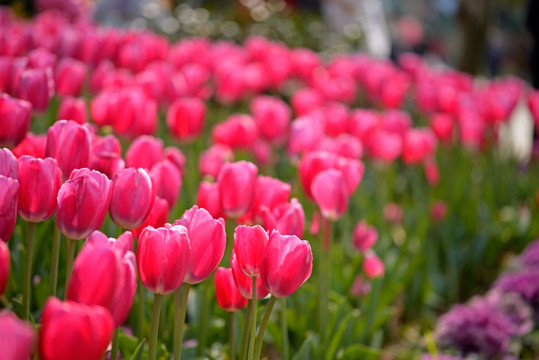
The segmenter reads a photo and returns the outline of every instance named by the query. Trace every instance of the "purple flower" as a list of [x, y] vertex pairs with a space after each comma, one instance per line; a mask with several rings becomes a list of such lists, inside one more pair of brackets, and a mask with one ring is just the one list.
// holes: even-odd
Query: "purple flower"
[[522, 296], [535, 310], [539, 309], [539, 268], [534, 269], [524, 269], [518, 273], [508, 273], [501, 275], [494, 285], [494, 289], [498, 289], [504, 292], [513, 292]]
[[521, 253], [520, 257], [521, 263], [525, 266], [539, 268], [539, 239], [538, 239], [528, 245], [525, 250]]

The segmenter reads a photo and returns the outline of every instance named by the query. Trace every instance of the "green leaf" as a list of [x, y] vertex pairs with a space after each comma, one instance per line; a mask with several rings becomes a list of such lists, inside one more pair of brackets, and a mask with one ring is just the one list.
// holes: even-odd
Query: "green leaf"
[[331, 360], [335, 358], [335, 355], [342, 341], [343, 336], [349, 322], [352, 317], [355, 318], [359, 317], [359, 311], [354, 311], [350, 313], [341, 321], [337, 330], [331, 338], [330, 345], [327, 351], [325, 358], [327, 360]]
[[314, 357], [312, 354], [316, 354], [318, 352], [319, 344], [319, 340], [317, 334], [309, 334], [298, 351], [293, 358], [293, 360], [301, 360], [310, 359]]
[[130, 359], [131, 360], [141, 360], [142, 356], [143, 348], [144, 350], [145, 339], [143, 339], [138, 345], [135, 350]]
[[371, 348], [364, 345], [359, 344], [355, 344], [350, 346], [346, 348], [338, 358], [339, 359], [361, 359], [365, 360], [374, 359], [378, 359], [382, 353], [377, 349]]

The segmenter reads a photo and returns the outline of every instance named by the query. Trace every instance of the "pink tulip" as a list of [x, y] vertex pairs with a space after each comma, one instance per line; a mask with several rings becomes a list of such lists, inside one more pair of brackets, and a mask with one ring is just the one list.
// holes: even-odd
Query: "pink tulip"
[[24, 155], [28, 155], [37, 158], [45, 158], [46, 139], [46, 135], [35, 135], [29, 132], [28, 132], [25, 137], [23, 141], [13, 148], [13, 154], [18, 158]]
[[33, 158], [29, 156], [22, 156], [19, 160], [19, 171], [20, 177], [19, 181], [20, 187], [18, 203], [18, 212], [21, 217], [27, 221], [34, 222], [41, 222], [51, 217], [56, 209], [57, 205], [57, 195], [62, 183], [61, 178], [61, 171], [58, 167], [56, 162], [53, 158], [39, 159]]
[[0, 93], [0, 117], [2, 120], [0, 123], [0, 146], [4, 146], [13, 147], [20, 143], [25, 138], [30, 126], [31, 114], [32, 106], [30, 102], [13, 98], [6, 94]]
[[310, 199], [314, 199], [312, 192], [312, 183], [315, 177], [321, 172], [328, 169], [334, 169], [338, 167], [338, 157], [332, 153], [324, 152], [310, 152], [303, 157], [299, 165], [299, 173], [302, 186], [305, 193]]
[[50, 99], [54, 96], [54, 81], [51, 69], [47, 67], [43, 69], [25, 69], [19, 72], [15, 79], [13, 93], [17, 98], [30, 102], [34, 111], [45, 111], [48, 107]]
[[433, 204], [432, 205], [430, 209], [430, 218], [435, 221], [440, 221], [444, 219], [447, 215], [448, 211], [447, 206], [445, 202], [438, 200], [440, 201], [437, 201]]
[[17, 180], [19, 177], [19, 172], [17, 159], [9, 149], [5, 148], [0, 149], [0, 175]]
[[361, 220], [363, 221], [358, 222], [354, 228], [353, 235], [353, 245], [360, 251], [364, 251], [372, 247], [376, 242], [378, 238], [378, 233], [376, 229], [368, 225], [365, 220]]
[[416, 164], [429, 157], [433, 156], [436, 149], [437, 143], [434, 133], [428, 128], [415, 128], [409, 130], [404, 137], [402, 157], [405, 164]]
[[[18, 319], [13, 313], [7, 311], [0, 313], [0, 335], [0, 347], [2, 350], [2, 359], [9, 360], [26, 360], [34, 357], [36, 338], [35, 330], [31, 324]], [[0, 242], [0, 249], [4, 243]]]
[[229, 146], [234, 149], [240, 149], [247, 150], [251, 148], [257, 137], [257, 127], [252, 117], [242, 114], [232, 114], [225, 121], [214, 126], [212, 134], [213, 140], [217, 143]]
[[86, 127], [73, 121], [62, 120], [57, 122], [47, 130], [47, 139], [45, 152], [45, 156], [55, 158], [62, 173], [62, 177], [66, 179], [71, 176], [71, 172], [75, 169], [87, 168], [90, 164], [91, 154], [91, 138], [90, 133]]
[[384, 264], [373, 251], [367, 251], [365, 255], [363, 262], [363, 269], [368, 278], [376, 278], [382, 276], [384, 273]]
[[[252, 278], [244, 274], [240, 268], [236, 256], [235, 251], [233, 251], [231, 258], [231, 267], [235, 283], [239, 291], [242, 296], [248, 299], [252, 299]], [[256, 282], [256, 295], [257, 299], [261, 299], [267, 296], [269, 292], [264, 286], [261, 277], [257, 277]]]
[[173, 226], [169, 228], [155, 228], [148, 226], [142, 232], [139, 238], [139, 242], [136, 255], [138, 269], [141, 281], [145, 287], [154, 293], [159, 294], [167, 294], [176, 290], [184, 280], [189, 265], [191, 250], [190, 241], [187, 233], [187, 229], [183, 226]]
[[0, 297], [4, 293], [9, 279], [10, 269], [10, 251], [7, 245], [0, 238]]
[[174, 225], [181, 225], [186, 227], [191, 246], [191, 254], [189, 260], [189, 264], [185, 278], [185, 282], [191, 284], [196, 284], [201, 282], [211, 275], [212, 272], [216, 269], [224, 255], [226, 244], [225, 221], [221, 218], [217, 220], [210, 215], [208, 211], [195, 205], [195, 206], [185, 212], [181, 218], [174, 223]]
[[303, 88], [293, 94], [291, 101], [292, 107], [294, 111], [298, 116], [302, 116], [306, 115], [312, 111], [313, 109], [317, 109], [322, 107], [324, 103], [323, 97], [320, 93], [313, 89], [307, 88]]
[[274, 296], [279, 298], [288, 296], [295, 292], [310, 276], [312, 272], [312, 263], [313, 257], [311, 248], [308, 242], [301, 240], [295, 236], [280, 235], [276, 230], [270, 236], [266, 249], [262, 258], [260, 270], [263, 284], [269, 291]]
[[155, 187], [156, 195], [166, 200], [169, 204], [169, 208], [173, 208], [179, 196], [182, 184], [182, 180], [180, 170], [173, 163], [168, 160], [162, 160], [153, 166], [150, 172], [153, 186]]
[[288, 139], [287, 150], [287, 154], [292, 157], [313, 151], [319, 146], [324, 136], [324, 125], [315, 118], [311, 116], [305, 116], [294, 120], [291, 124]]
[[255, 193], [252, 206], [255, 212], [259, 211], [261, 208], [265, 207], [272, 211], [277, 206], [284, 203], [287, 203], [289, 199], [291, 191], [291, 185], [273, 177], [259, 175], [256, 180]]
[[133, 229], [140, 226], [148, 214], [152, 206], [156, 191], [149, 173], [143, 168], [127, 168], [117, 173], [113, 180], [112, 192], [109, 209], [112, 220], [121, 227], [125, 229]]
[[311, 187], [311, 191], [314, 198], [321, 211], [323, 217], [331, 221], [335, 221], [341, 218], [346, 211], [348, 203], [349, 196], [345, 180], [341, 172], [334, 169], [328, 169], [317, 174], [312, 183]]
[[87, 123], [86, 104], [83, 98], [79, 98], [69, 97], [65, 97], [61, 101], [57, 117], [58, 120], [72, 120], [81, 125]]
[[172, 134], [180, 140], [191, 141], [200, 135], [204, 127], [206, 112], [205, 104], [199, 98], [181, 98], [173, 102], [167, 113], [167, 125]]
[[252, 100], [250, 108], [257, 126], [259, 135], [264, 139], [270, 142], [282, 142], [285, 138], [291, 118], [291, 112], [287, 104], [281, 99], [268, 96], [260, 96]]
[[79, 240], [86, 238], [95, 230], [100, 228], [106, 216], [111, 197], [112, 189], [112, 183], [105, 175], [98, 172], [87, 169], [79, 169], [73, 171], [68, 181], [62, 184], [57, 196], [58, 206], [56, 220], [58, 226], [63, 234], [71, 239]]
[[234, 161], [234, 152], [229, 146], [220, 144], [214, 144], [206, 150], [202, 152], [199, 158], [199, 171], [202, 176], [210, 176], [217, 180], [220, 170], [224, 163]]
[[369, 152], [371, 156], [375, 159], [383, 161], [389, 163], [395, 160], [402, 152], [402, 139], [400, 135], [384, 130], [376, 130], [371, 136], [368, 146]]
[[218, 179], [220, 197], [223, 210], [227, 217], [236, 218], [243, 216], [251, 209], [255, 191], [256, 180], [258, 171], [256, 165], [246, 161], [240, 161], [233, 163], [227, 163], [222, 166]]
[[166, 200], [156, 196], [153, 203], [149, 213], [148, 214], [141, 225], [138, 228], [130, 230], [135, 238], [139, 238], [141, 234], [145, 227], [150, 226], [155, 228], [162, 227], [167, 223], [170, 208]]
[[142, 90], [135, 88], [126, 88], [121, 90], [120, 99], [119, 103], [116, 103], [116, 109], [114, 109], [114, 120], [112, 124], [115, 131], [119, 134], [127, 137], [131, 139], [144, 135], [154, 135], [157, 125], [157, 102], [147, 97]]
[[386, 204], [383, 211], [385, 220], [390, 223], [395, 224], [397, 224], [401, 222], [403, 218], [403, 211], [401, 207], [401, 206], [396, 203], [392, 202]]
[[260, 276], [260, 265], [268, 240], [268, 235], [262, 227], [258, 225], [252, 227], [240, 225], [241, 226], [236, 227], [234, 237], [234, 249], [239, 267], [244, 274], [250, 277]]
[[40, 359], [47, 360], [68, 360], [72, 359], [89, 360], [96, 360], [102, 357], [111, 339], [114, 326], [113, 320], [109, 312], [101, 306], [81, 304], [71, 301], [62, 302], [54, 297], [46, 301], [41, 320], [41, 327], [39, 337], [39, 349]]
[[232, 270], [228, 268], [219, 267], [216, 271], [214, 281], [216, 300], [220, 307], [226, 311], [237, 311], [243, 308], [247, 305], [248, 300], [241, 295], [234, 281]]
[[125, 154], [126, 166], [135, 168], [140, 167], [149, 170], [159, 161], [163, 159], [163, 144], [162, 140], [151, 136], [142, 135], [133, 141]]
[[164, 149], [163, 153], [164, 159], [168, 160], [174, 164], [180, 171], [181, 175], [185, 173], [185, 165], [186, 161], [185, 157], [181, 151], [181, 150], [176, 147], [169, 146]]
[[358, 139], [364, 144], [367, 144], [372, 132], [378, 128], [381, 123], [379, 114], [372, 110], [358, 109], [353, 111], [350, 118], [349, 127], [350, 133]]
[[278, 205], [273, 211], [275, 218], [275, 226], [271, 229], [265, 228], [269, 231], [276, 229], [280, 234], [287, 235], [294, 235], [300, 238], [303, 237], [305, 225], [305, 214], [302, 206], [296, 198], [292, 198], [289, 203]]
[[5, 243], [9, 240], [15, 227], [17, 216], [17, 203], [19, 192], [19, 181], [0, 175], [0, 237]]
[[43, 48], [36, 48], [28, 53], [28, 67], [35, 69], [41, 69], [50, 68], [51, 70], [55, 69], [58, 60], [56, 55], [47, 50]]
[[85, 77], [87, 72], [87, 66], [82, 62], [69, 58], [64, 58], [59, 61], [56, 71], [55, 82], [57, 93], [62, 96], [72, 96], [76, 97], [80, 95]]
[[444, 143], [450, 143], [452, 139], [453, 135], [453, 127], [454, 129], [453, 121], [450, 115], [440, 113], [432, 116], [430, 122], [430, 126], [440, 141]]
[[199, 185], [197, 196], [197, 200], [196, 204], [201, 208], [205, 209], [211, 214], [213, 218], [219, 218], [224, 216], [221, 204], [221, 200], [219, 190], [219, 183], [212, 183], [205, 181], [201, 181]]

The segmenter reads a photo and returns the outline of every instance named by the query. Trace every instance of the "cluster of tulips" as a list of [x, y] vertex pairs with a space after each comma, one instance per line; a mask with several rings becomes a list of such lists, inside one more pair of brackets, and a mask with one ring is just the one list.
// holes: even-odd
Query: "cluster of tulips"
[[[243, 46], [200, 38], [184, 39], [174, 44], [151, 32], [101, 28], [85, 18], [74, 21], [56, 12], [41, 13], [29, 22], [16, 19], [6, 9], [0, 13], [0, 146], [0, 212], [0, 295], [4, 292], [9, 277], [10, 251], [24, 247], [26, 256], [19, 321], [9, 298], [0, 317], [0, 347], [6, 359], [27, 359], [37, 348], [41, 359], [99, 359], [109, 350], [113, 359], [118, 357], [118, 330], [123, 323], [136, 324], [137, 337], [148, 339], [148, 358], [155, 359], [159, 351], [159, 321], [163, 297], [174, 292], [173, 359], [180, 359], [190, 287], [213, 278], [217, 303], [230, 314], [230, 358], [251, 359], [260, 358], [267, 324], [276, 301], [292, 295], [312, 275], [314, 254], [304, 236], [308, 200], [315, 203], [309, 233], [320, 235], [320, 244], [315, 248], [318, 283], [318, 330], [323, 356], [327, 350], [326, 317], [331, 276], [333, 226], [347, 211], [349, 201], [361, 182], [365, 168], [363, 156], [378, 168], [399, 160], [409, 166], [421, 165], [432, 187], [441, 180], [435, 155], [439, 144], [457, 144], [479, 151], [496, 141], [500, 124], [507, 120], [524, 92], [524, 85], [512, 78], [476, 85], [470, 76], [454, 71], [431, 69], [416, 55], [401, 56], [398, 66], [360, 54], [336, 57], [327, 63], [316, 53], [305, 48], [293, 49], [263, 38], [249, 38]], [[32, 302], [33, 246], [37, 226], [56, 216], [52, 240], [50, 271], [50, 297], [44, 305]], [[353, 245], [363, 255], [363, 270], [370, 279], [384, 275], [384, 265], [372, 248], [379, 234], [363, 220], [353, 231]], [[297, 168], [298, 180], [288, 182], [259, 173], [259, 168], [268, 173], [287, 160]], [[58, 285], [62, 233], [66, 243], [64, 301]], [[234, 337], [234, 313], [246, 307], [241, 343], [237, 346]], [[208, 104], [216, 103], [222, 108], [239, 109], [223, 120], [207, 112]], [[154, 294], [151, 330], [144, 329], [147, 290]], [[26, 243], [9, 242], [17, 223], [25, 225]], [[411, 114], [402, 109], [410, 103], [426, 126], [413, 127]], [[174, 222], [169, 218], [179, 207], [180, 189], [184, 187], [184, 214]], [[270, 296], [257, 332], [257, 302]], [[38, 336], [27, 320], [39, 324]], [[537, 107], [531, 95], [529, 108]], [[371, 103], [376, 109], [359, 107]]]

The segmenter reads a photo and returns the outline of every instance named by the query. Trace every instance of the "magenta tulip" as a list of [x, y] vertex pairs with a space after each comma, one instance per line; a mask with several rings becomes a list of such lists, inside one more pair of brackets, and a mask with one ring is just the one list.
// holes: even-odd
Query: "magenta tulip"
[[109, 312], [101, 306], [81, 304], [71, 301], [62, 302], [54, 297], [49, 299], [45, 305], [41, 320], [41, 327], [39, 337], [39, 349], [40, 359], [47, 360], [70, 360], [74, 359], [87, 360], [97, 360], [102, 357], [111, 339], [114, 327], [113, 320]]
[[213, 218], [219, 218], [225, 216], [222, 209], [220, 196], [218, 183], [212, 183], [205, 181], [201, 181], [199, 185], [197, 196], [197, 200], [196, 204], [201, 208], [205, 209], [211, 214]]
[[174, 223], [174, 225], [181, 225], [187, 228], [191, 246], [191, 254], [189, 260], [189, 264], [185, 278], [185, 282], [193, 285], [201, 282], [211, 275], [211, 274], [218, 266], [224, 255], [226, 244], [225, 221], [221, 218], [217, 220], [212, 217], [206, 209], [200, 208], [196, 205], [185, 212], [181, 218]]
[[13, 93], [18, 98], [30, 102], [34, 111], [44, 111], [48, 108], [50, 99], [54, 96], [54, 81], [52, 72], [50, 68], [47, 67], [43, 69], [32, 69], [28, 68], [23, 70], [18, 73], [15, 79]]
[[167, 113], [167, 125], [172, 134], [179, 139], [185, 141], [191, 141], [201, 134], [204, 127], [206, 112], [206, 107], [202, 100], [195, 98], [180, 98], [172, 103]]
[[250, 277], [260, 276], [260, 265], [268, 240], [268, 235], [262, 227], [258, 225], [251, 227], [242, 225], [237, 227], [236, 226], [234, 237], [234, 249], [239, 267], [244, 274]]
[[11, 151], [6, 148], [2, 148], [4, 149], [0, 149], [0, 175], [17, 180], [19, 179], [19, 172], [17, 159]]
[[358, 222], [354, 228], [353, 235], [353, 246], [360, 251], [364, 251], [371, 248], [376, 242], [378, 238], [378, 233], [376, 229], [368, 225], [365, 220], [361, 220], [363, 221]]
[[205, 151], [200, 154], [199, 161], [199, 171], [202, 176], [210, 176], [216, 180], [222, 167], [224, 163], [234, 161], [234, 152], [229, 146], [220, 144], [214, 144]]
[[0, 175], [0, 237], [5, 243], [9, 240], [15, 227], [17, 216], [17, 203], [19, 192], [19, 181]]
[[10, 252], [8, 246], [0, 238], [0, 297], [4, 293], [9, 279], [10, 269]]
[[[240, 268], [237, 259], [235, 252], [233, 250], [231, 258], [231, 267], [235, 283], [241, 295], [249, 300], [253, 297], [252, 290], [252, 278], [244, 274]], [[261, 277], [256, 277], [256, 298], [261, 299], [267, 296], [269, 292], [265, 287], [262, 281]]]
[[69, 58], [62, 58], [58, 64], [55, 75], [55, 81], [56, 91], [59, 95], [66, 96], [74, 96], [76, 97], [80, 95], [85, 77], [87, 72], [87, 66], [82, 62]]
[[32, 222], [41, 222], [51, 217], [56, 209], [57, 205], [57, 195], [62, 183], [61, 178], [61, 171], [58, 167], [55, 158], [38, 159], [24, 155], [19, 160], [19, 171], [20, 177], [19, 181], [20, 187], [18, 205], [18, 212], [21, 217], [27, 221]]
[[91, 232], [100, 228], [106, 216], [111, 197], [112, 189], [112, 183], [104, 174], [86, 169], [79, 169], [72, 172], [69, 180], [64, 183], [60, 188], [57, 199], [58, 205], [56, 220], [59, 228], [64, 235], [71, 239], [80, 240], [88, 237]]
[[247, 305], [248, 300], [241, 295], [234, 281], [232, 270], [228, 268], [219, 267], [216, 271], [214, 279], [215, 293], [217, 302], [222, 309], [230, 312], [237, 311], [243, 308]]
[[325, 170], [330, 169], [334, 169], [338, 167], [338, 158], [335, 154], [326, 152], [308, 152], [301, 160], [299, 167], [299, 173], [302, 187], [307, 197], [314, 199], [312, 192], [312, 184], [316, 175]]
[[373, 251], [367, 251], [365, 255], [363, 262], [363, 269], [366, 275], [370, 278], [376, 278], [382, 276], [384, 273], [384, 264]]
[[291, 111], [287, 104], [281, 99], [268, 96], [260, 96], [252, 100], [250, 108], [261, 137], [270, 142], [282, 142], [286, 136], [291, 118]]
[[179, 288], [184, 279], [189, 266], [191, 249], [187, 229], [183, 226], [176, 225], [169, 228], [159, 228], [155, 229], [150, 226], [146, 227], [142, 232], [139, 238], [139, 242], [136, 255], [138, 269], [142, 283], [148, 289], [154, 293], [159, 294], [168, 294]]
[[282, 204], [274, 209], [273, 213], [276, 221], [274, 227], [271, 229], [266, 228], [266, 230], [270, 231], [274, 229], [283, 235], [294, 235], [300, 238], [303, 237], [305, 225], [305, 214], [302, 206], [296, 198], [292, 198], [290, 202], [285, 204]]
[[242, 114], [233, 114], [227, 118], [224, 122], [217, 124], [213, 129], [212, 136], [215, 142], [221, 144], [226, 145], [234, 149], [241, 149], [246, 150], [250, 149], [257, 139], [257, 128], [253, 118], [248, 115]]
[[65, 97], [61, 101], [57, 116], [57, 120], [72, 120], [81, 125], [87, 123], [86, 105], [85, 100], [81, 98]]
[[264, 285], [272, 295], [279, 298], [288, 296], [295, 292], [310, 276], [312, 272], [312, 263], [313, 257], [310, 245], [307, 241], [301, 240], [295, 236], [280, 235], [276, 230], [270, 235], [268, 243], [261, 262], [261, 277]]
[[13, 147], [20, 143], [25, 137], [29, 129], [30, 125], [32, 106], [30, 102], [13, 98], [6, 94], [0, 92], [0, 119], [3, 119], [0, 123], [0, 146], [4, 146]]
[[46, 139], [46, 135], [35, 135], [29, 132], [28, 132], [25, 137], [23, 141], [13, 148], [13, 153], [18, 159], [23, 155], [28, 155], [37, 158], [45, 158]]
[[135, 238], [139, 238], [140, 234], [141, 234], [145, 227], [150, 226], [156, 228], [164, 226], [167, 222], [170, 208], [166, 200], [156, 196], [152, 205], [152, 207], [141, 225], [138, 228], [130, 230]]
[[[18, 319], [13, 313], [7, 311], [0, 313], [0, 347], [2, 354], [2, 359], [9, 360], [25, 360], [33, 358], [36, 342], [36, 336], [35, 331], [31, 324]], [[0, 241], [0, 248], [2, 245]]]
[[314, 178], [311, 187], [312, 194], [321, 211], [323, 217], [334, 222], [343, 216], [347, 209], [349, 196], [345, 181], [340, 171], [333, 169], [329, 169], [321, 172]]
[[176, 203], [179, 196], [182, 184], [182, 180], [180, 171], [177, 166], [170, 161], [166, 159], [155, 164], [150, 171], [150, 175], [152, 180], [152, 183], [155, 188], [156, 195], [168, 201], [169, 208], [172, 209]]
[[144, 135], [139, 137], [132, 142], [125, 155], [126, 165], [128, 167], [151, 169], [157, 162], [163, 159], [163, 144], [162, 140], [151, 136]]
[[62, 120], [55, 123], [47, 132], [47, 140], [45, 154], [46, 157], [52, 157], [56, 159], [59, 167], [62, 171], [62, 176], [65, 180], [70, 177], [72, 171], [75, 169], [87, 168], [90, 164], [91, 150], [91, 138], [90, 133], [86, 127], [70, 120]]
[[221, 202], [223, 210], [228, 217], [237, 218], [245, 214], [251, 209], [255, 191], [256, 180], [258, 171], [256, 165], [246, 161], [239, 161], [234, 163], [227, 163], [223, 165], [218, 178], [219, 190], [221, 197]]

